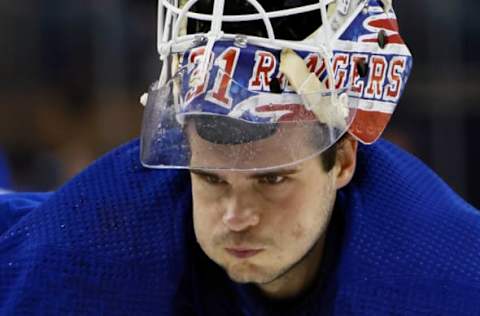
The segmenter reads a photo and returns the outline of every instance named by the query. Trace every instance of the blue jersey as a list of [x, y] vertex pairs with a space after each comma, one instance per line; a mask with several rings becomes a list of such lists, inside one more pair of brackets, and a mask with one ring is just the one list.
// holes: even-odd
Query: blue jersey
[[11, 215], [0, 219], [0, 315], [14, 315], [269, 315], [283, 309], [295, 315], [480, 315], [480, 213], [460, 198], [429, 169], [413, 157], [385, 141], [380, 141], [371, 146], [360, 146], [356, 174], [350, 185], [340, 191], [335, 211], [335, 219], [329, 229], [325, 259], [320, 270], [319, 281], [302, 302], [293, 302], [289, 308], [267, 302], [254, 293], [254, 289], [231, 282], [220, 268], [207, 259], [196, 244], [192, 227], [191, 185], [188, 172], [171, 170], [147, 170], [139, 164], [139, 144], [135, 141], [116, 150], [99, 160], [55, 193], [44, 195], [0, 195], [0, 211]]

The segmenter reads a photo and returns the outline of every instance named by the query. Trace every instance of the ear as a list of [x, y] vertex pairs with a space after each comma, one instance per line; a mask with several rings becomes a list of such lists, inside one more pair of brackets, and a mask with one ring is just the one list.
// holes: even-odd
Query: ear
[[336, 190], [340, 189], [349, 184], [353, 176], [355, 171], [357, 154], [358, 141], [350, 135], [346, 135], [337, 145], [336, 161], [333, 169], [335, 173], [336, 179]]

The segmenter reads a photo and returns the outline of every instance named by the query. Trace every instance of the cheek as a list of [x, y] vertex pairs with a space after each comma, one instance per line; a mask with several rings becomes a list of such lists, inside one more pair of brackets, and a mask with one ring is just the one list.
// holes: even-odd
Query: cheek
[[204, 245], [208, 242], [211, 237], [213, 232], [221, 219], [220, 211], [219, 213], [218, 209], [218, 205], [212, 202], [212, 198], [208, 197], [208, 195], [204, 194], [202, 190], [196, 190], [195, 185], [192, 185], [193, 209], [193, 221], [195, 234], [197, 239], [200, 244]]
[[204, 236], [204, 232], [208, 230], [211, 225], [211, 219], [208, 215], [211, 213], [209, 209], [211, 208], [207, 199], [202, 194], [195, 190], [195, 186], [192, 186], [193, 208], [193, 225], [195, 230], [195, 234], [199, 240]]
[[214, 229], [218, 224], [220, 220], [218, 215], [219, 211], [216, 211], [215, 206], [207, 203], [195, 202], [194, 199], [193, 208], [193, 220], [195, 232], [197, 234], [197, 238], [199, 237], [198, 235], [207, 235], [208, 232], [212, 233]]
[[269, 205], [269, 209], [268, 216], [264, 216], [263, 220], [265, 229], [267, 228], [272, 231], [272, 234], [276, 235], [278, 239], [287, 241], [292, 239], [297, 240], [304, 238], [305, 234], [305, 226], [304, 219], [307, 213], [306, 209], [307, 207], [304, 194], [303, 192], [297, 190], [297, 191], [285, 196], [281, 199], [276, 200], [275, 205]]
[[322, 187], [316, 186], [311, 186], [295, 192], [284, 199], [276, 206], [277, 212], [275, 212], [272, 221], [272, 226], [278, 233], [280, 239], [285, 240], [285, 245], [289, 241], [294, 243], [304, 241], [308, 242], [317, 237], [325, 228], [331, 213], [335, 199], [335, 191], [329, 184]]
[[291, 234], [294, 240], [302, 240], [305, 236], [305, 228], [302, 224], [297, 222], [292, 226], [294, 226], [291, 232]]

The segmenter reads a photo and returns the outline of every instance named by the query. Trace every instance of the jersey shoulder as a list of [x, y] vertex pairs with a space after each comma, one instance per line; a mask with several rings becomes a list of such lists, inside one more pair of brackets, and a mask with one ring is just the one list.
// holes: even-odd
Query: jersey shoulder
[[344, 290], [379, 304], [390, 301], [389, 308], [403, 306], [418, 311], [422, 308], [433, 313], [446, 313], [456, 304], [466, 309], [457, 311], [459, 316], [480, 312], [480, 308], [476, 302], [480, 301], [480, 221], [480, 212], [463, 200], [431, 170], [416, 158], [384, 140], [374, 145], [360, 148], [357, 173], [351, 186], [342, 193], [346, 209], [346, 231], [340, 271], [341, 279], [348, 285]]
[[140, 315], [151, 314], [170, 315], [169, 309], [183, 265], [183, 222], [191, 207], [189, 176], [186, 172], [146, 170], [139, 164], [139, 141], [134, 141], [104, 156], [46, 199], [35, 196], [26, 198], [18, 195], [0, 197], [0, 204], [5, 209], [25, 210], [23, 215], [0, 236], [0, 314], [14, 314], [21, 309], [27, 314], [91, 314]]
[[19, 192], [1, 191], [0, 189], [0, 235], [17, 223], [20, 219], [33, 210], [37, 208], [50, 197], [52, 193], [48, 192], [40, 192], [36, 193], [32, 192]]

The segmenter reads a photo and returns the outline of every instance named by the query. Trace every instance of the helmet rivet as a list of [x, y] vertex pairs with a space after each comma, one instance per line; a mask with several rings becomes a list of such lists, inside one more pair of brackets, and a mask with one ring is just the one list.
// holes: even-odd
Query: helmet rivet
[[248, 40], [246, 36], [244, 35], [237, 35], [235, 36], [234, 45], [241, 48], [246, 48], [247, 46]]
[[380, 47], [380, 48], [384, 49], [387, 44], [388, 44], [388, 38], [385, 30], [381, 30], [378, 34], [378, 36], [377, 40]]
[[357, 71], [360, 77], [363, 78], [367, 76], [369, 69], [368, 65], [365, 59], [362, 58], [362, 59], [357, 60], [356, 63]]
[[195, 47], [203, 45], [207, 42], [207, 37], [203, 35], [196, 35], [194, 38], [193, 42], [193, 46]]

